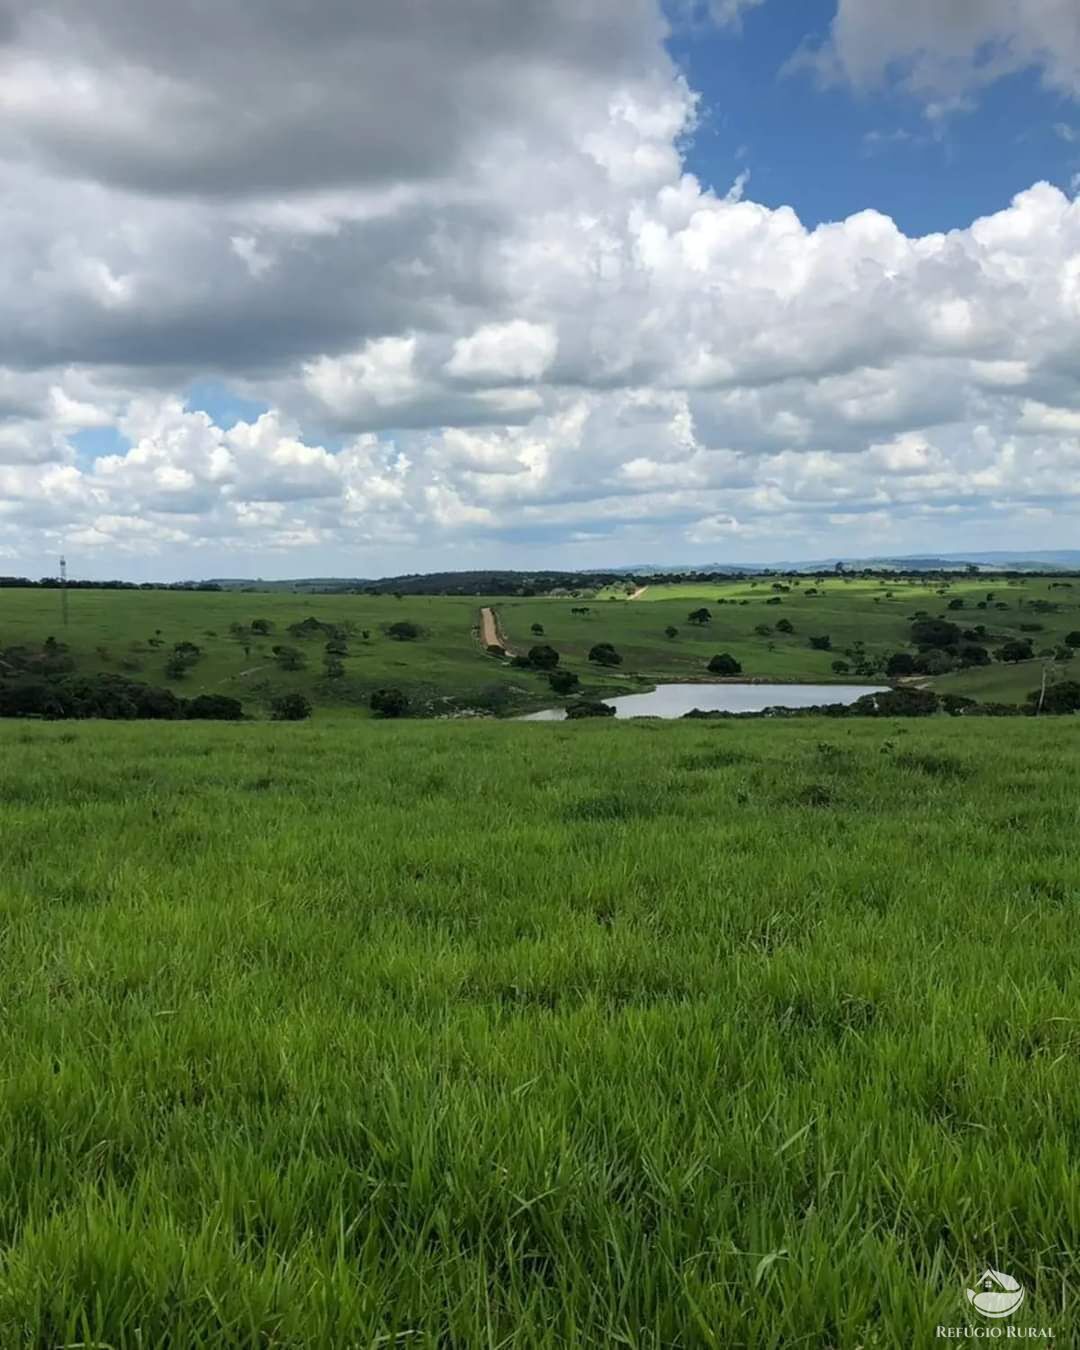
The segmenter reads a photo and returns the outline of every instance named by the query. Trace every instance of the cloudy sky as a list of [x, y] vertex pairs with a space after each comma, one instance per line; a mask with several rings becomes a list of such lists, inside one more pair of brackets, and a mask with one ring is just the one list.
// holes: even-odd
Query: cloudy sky
[[76, 577], [375, 575], [428, 568], [726, 561], [947, 550], [1078, 546], [1080, 480], [1080, 8], [1068, 0], [433, 0], [0, 0], [0, 571], [47, 575], [64, 549]]

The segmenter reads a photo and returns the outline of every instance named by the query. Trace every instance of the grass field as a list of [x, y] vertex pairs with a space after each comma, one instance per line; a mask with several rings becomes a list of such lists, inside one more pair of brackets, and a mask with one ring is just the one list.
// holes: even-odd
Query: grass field
[[968, 1322], [964, 1291], [987, 1265], [1014, 1274], [1028, 1290], [1020, 1323], [1054, 1327], [1057, 1346], [1078, 1343], [1080, 974], [1076, 957], [1077, 721], [985, 721], [384, 725], [329, 716], [304, 725], [0, 724], [0, 989], [0, 1347], [241, 1347], [916, 1347], [934, 1345], [934, 1327]]
[[[241, 699], [256, 716], [279, 694], [301, 689], [319, 709], [365, 713], [371, 691], [389, 685], [405, 690], [417, 715], [446, 715], [471, 707], [511, 714], [549, 705], [553, 700], [544, 675], [514, 669], [485, 652], [477, 635], [480, 607], [493, 605], [511, 648], [522, 653], [541, 640], [559, 650], [562, 666], [579, 673], [586, 694], [632, 693], [664, 680], [706, 680], [709, 657], [727, 651], [740, 661], [746, 679], [822, 683], [852, 680], [833, 671], [833, 662], [857, 641], [883, 658], [908, 646], [912, 614], [920, 610], [968, 625], [983, 624], [1001, 637], [1030, 637], [1036, 650], [1060, 644], [1066, 633], [1080, 629], [1080, 590], [1043, 576], [1008, 582], [961, 576], [944, 586], [900, 579], [887, 582], [810, 577], [776, 583], [774, 578], [700, 586], [650, 586], [639, 599], [546, 597], [491, 600], [480, 597], [311, 596], [274, 593], [76, 590], [70, 593], [70, 626], [62, 628], [57, 591], [0, 589], [0, 646], [39, 643], [52, 633], [70, 645], [80, 674], [113, 671], [153, 684], [169, 684], [181, 694], [224, 693]], [[1041, 682], [1041, 661], [967, 671], [939, 678], [934, 687], [983, 699], [1019, 702]], [[323, 642], [293, 639], [286, 628], [309, 617], [343, 626], [349, 634], [344, 677], [332, 680], [323, 676]], [[204, 655], [182, 681], [168, 681], [164, 666], [175, 642], [195, 642]], [[607, 641], [624, 656], [617, 671], [604, 672], [587, 660], [592, 645]], [[296, 673], [280, 670], [271, 649], [282, 642], [302, 649], [307, 666]], [[424, 635], [416, 642], [395, 642], [384, 629], [403, 618], [419, 625]], [[274, 631], [266, 637], [231, 631], [260, 617], [269, 620]], [[700, 628], [688, 622], [688, 613], [705, 605], [712, 619]], [[809, 638], [829, 635], [833, 650], [814, 650]], [[1049, 600], [1057, 609], [1045, 615], [1030, 607]], [[792, 622], [792, 635], [774, 631], [781, 618]], [[945, 606], [959, 597], [966, 607], [954, 613]], [[679, 630], [674, 640], [664, 634], [669, 625]]]

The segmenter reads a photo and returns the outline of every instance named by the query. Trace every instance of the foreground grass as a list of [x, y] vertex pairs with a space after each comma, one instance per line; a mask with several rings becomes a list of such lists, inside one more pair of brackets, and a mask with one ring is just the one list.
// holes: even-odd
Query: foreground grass
[[1054, 1327], [1059, 1345], [1075, 1344], [1080, 1195], [1073, 1176], [1080, 1135], [1075, 764], [1080, 724], [1063, 719], [994, 724], [837, 722], [672, 724], [179, 726], [1, 724], [0, 1018], [0, 1346], [606, 1346], [929, 1346], [935, 1325], [965, 1322], [963, 1291], [987, 1264], [1016, 1275], [1029, 1291], [1020, 1322]]

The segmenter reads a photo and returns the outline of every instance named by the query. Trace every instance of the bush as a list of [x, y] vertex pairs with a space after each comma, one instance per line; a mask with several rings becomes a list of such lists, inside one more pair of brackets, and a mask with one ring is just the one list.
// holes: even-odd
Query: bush
[[418, 639], [422, 634], [422, 630], [419, 625], [409, 621], [399, 621], [389, 625], [385, 630], [388, 636], [398, 641], [410, 641]]
[[610, 643], [601, 643], [593, 646], [588, 655], [588, 659], [597, 664], [607, 667], [614, 667], [622, 664], [622, 657]]
[[500, 657], [507, 655], [506, 654], [505, 650], [501, 645], [497, 644], [488, 644], [486, 650], [489, 654]]
[[270, 705], [270, 712], [272, 720], [279, 721], [295, 721], [304, 720], [311, 716], [312, 706], [309, 700], [302, 694], [297, 691], [274, 698]]
[[568, 719], [579, 719], [595, 717], [614, 717], [616, 711], [614, 707], [597, 701], [582, 700], [575, 703], [569, 704], [566, 709], [566, 715]]
[[915, 659], [909, 652], [896, 652], [888, 658], [885, 669], [887, 677], [896, 677], [909, 676], [916, 673]]
[[697, 625], [703, 625], [711, 622], [711, 613], [707, 608], [701, 607], [689, 613], [688, 618], [688, 622]]
[[926, 618], [918, 620], [912, 624], [911, 637], [914, 644], [921, 648], [946, 648], [955, 646], [960, 640], [961, 630], [957, 625], [943, 620]]
[[243, 720], [243, 708], [238, 700], [222, 695], [209, 695], [203, 694], [185, 702], [182, 715], [187, 719], [196, 720]]
[[738, 660], [728, 653], [722, 653], [714, 656], [709, 662], [707, 668], [710, 673], [723, 676], [732, 676], [742, 673], [742, 667]]
[[344, 677], [345, 673], [345, 667], [343, 662], [336, 656], [327, 655], [324, 659], [324, 674], [327, 679], [338, 679]]
[[948, 673], [956, 668], [957, 662], [953, 655], [945, 650], [932, 649], [920, 653], [915, 659], [915, 670], [918, 674], [928, 676], [938, 676]]
[[306, 665], [305, 657], [298, 649], [288, 646], [278, 646], [273, 649], [273, 653], [281, 670], [293, 672], [304, 669]]
[[253, 634], [264, 636], [269, 635], [273, 630], [273, 625], [270, 620], [262, 619], [256, 619], [251, 622], [250, 627]]
[[559, 655], [557, 651], [548, 645], [540, 645], [530, 648], [528, 655], [529, 664], [534, 668], [541, 670], [553, 670], [559, 663]]
[[382, 718], [399, 718], [404, 716], [408, 709], [408, 700], [405, 694], [399, 688], [385, 688], [372, 692], [369, 701], [369, 706], [372, 711]]
[[785, 618], [778, 621], [775, 626], [777, 632], [788, 634], [794, 634], [794, 627], [791, 621]]
[[665, 636], [670, 640], [674, 640], [678, 635], [678, 629], [671, 625], [670, 625], [665, 628]]
[[569, 694], [580, 685], [578, 674], [565, 670], [555, 670], [549, 676], [549, 683], [554, 693], [561, 695]]
[[986, 648], [976, 643], [965, 643], [960, 648], [958, 653], [961, 666], [966, 667], [973, 667], [989, 665], [991, 661], [990, 655]]
[[852, 715], [891, 716], [927, 716], [937, 711], [940, 703], [938, 696], [933, 691], [906, 686], [899, 689], [866, 695], [858, 699], [851, 707]]
[[1050, 714], [1072, 714], [1080, 711], [1080, 682], [1069, 680], [1047, 686], [1044, 696], [1042, 690], [1035, 690], [1027, 695], [1027, 702], [1037, 707], [1042, 697], [1042, 712]]
[[831, 650], [831, 637], [828, 635], [815, 636], [809, 637], [809, 643], [810, 647], [816, 650], [827, 651]]
[[1064, 644], [1072, 648], [1080, 648], [1080, 631], [1072, 631], [1064, 637]]
[[848, 662], [844, 660], [837, 660], [832, 662], [832, 669], [834, 673], [841, 675], [845, 675], [850, 673], [850, 666]]
[[1003, 645], [997, 654], [997, 660], [1006, 663], [1015, 663], [1032, 659], [1034, 655], [1030, 641], [1011, 640]]
[[942, 697], [941, 703], [943, 709], [949, 716], [957, 716], [964, 715], [968, 710], [976, 705], [976, 700], [969, 697], [953, 694], [947, 694]]
[[537, 636], [543, 636], [544, 632], [543, 626], [539, 623], [532, 623], [530, 632]]
[[325, 644], [324, 650], [327, 656], [343, 657], [348, 654], [347, 642], [341, 638], [333, 638]]

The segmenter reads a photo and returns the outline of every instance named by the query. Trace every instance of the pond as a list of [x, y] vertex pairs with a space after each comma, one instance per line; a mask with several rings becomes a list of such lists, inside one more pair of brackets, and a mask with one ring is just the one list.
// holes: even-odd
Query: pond
[[[677, 718], [694, 709], [706, 711], [755, 712], [770, 707], [796, 708], [829, 703], [851, 704], [864, 695], [885, 690], [883, 686], [831, 684], [827, 685], [766, 683], [752, 684], [727, 683], [691, 684], [662, 684], [651, 692], [603, 699], [605, 703], [616, 708], [616, 718], [643, 716]], [[520, 720], [565, 720], [564, 708], [553, 708], [526, 716]]]

